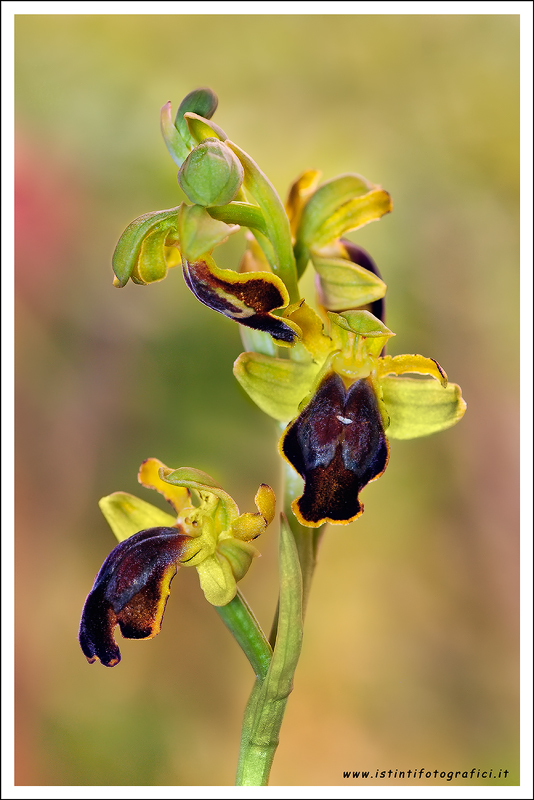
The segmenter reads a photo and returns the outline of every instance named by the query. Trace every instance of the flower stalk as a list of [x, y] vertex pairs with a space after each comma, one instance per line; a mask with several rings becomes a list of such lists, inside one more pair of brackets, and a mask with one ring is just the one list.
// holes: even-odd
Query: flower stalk
[[[389, 192], [352, 172], [322, 182], [319, 170], [307, 170], [291, 185], [285, 207], [271, 182], [254, 160], [211, 121], [219, 101], [210, 89], [196, 89], [184, 98], [173, 121], [170, 101], [161, 108], [161, 130], [170, 155], [179, 168], [178, 182], [187, 200], [172, 208], [141, 215], [124, 230], [113, 255], [114, 287], [163, 281], [171, 268], [181, 267], [185, 284], [202, 304], [240, 325], [244, 350], [233, 364], [234, 375], [254, 404], [278, 422], [284, 481], [279, 548], [279, 598], [269, 640], [237, 586], [259, 554], [254, 543], [275, 517], [275, 493], [262, 483], [254, 499], [257, 511], [241, 513], [232, 497], [210, 475], [191, 467], [170, 468], [154, 457], [143, 461], [138, 482], [161, 493], [171, 508], [172, 514], [121, 491], [101, 499], [101, 509], [119, 543], [105, 560], [84, 605], [78, 638], [86, 660], [114, 668], [121, 660], [114, 632], [118, 625], [124, 638], [147, 639], [159, 634], [172, 580], [180, 568], [196, 568], [202, 591], [249, 660], [256, 679], [244, 714], [236, 786], [267, 786], [302, 645], [304, 618], [325, 524], [346, 525], [364, 513], [360, 493], [386, 470], [390, 453], [389, 440], [431, 435], [458, 423], [467, 408], [460, 391], [434, 359], [415, 354], [385, 356], [385, 346], [394, 333], [384, 324], [384, 298], [387, 288], [371, 256], [344, 236], [370, 222], [378, 221], [393, 209]], [[246, 229], [247, 246], [237, 270], [219, 268], [213, 251], [241, 228]], [[315, 272], [316, 296], [301, 299], [298, 281], [310, 266]]]

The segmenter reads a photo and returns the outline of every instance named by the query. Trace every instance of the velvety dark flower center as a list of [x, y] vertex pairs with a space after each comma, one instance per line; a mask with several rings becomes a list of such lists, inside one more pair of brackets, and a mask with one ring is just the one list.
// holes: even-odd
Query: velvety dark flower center
[[360, 379], [346, 389], [340, 376], [331, 372], [323, 380], [312, 399], [299, 416], [287, 429], [282, 445], [283, 454], [305, 480], [304, 494], [297, 502], [297, 509], [304, 523], [317, 525], [324, 521], [347, 522], [359, 516], [364, 509], [357, 496], [364, 486], [383, 472], [387, 464], [389, 450], [377, 401], [371, 382], [367, 379]]

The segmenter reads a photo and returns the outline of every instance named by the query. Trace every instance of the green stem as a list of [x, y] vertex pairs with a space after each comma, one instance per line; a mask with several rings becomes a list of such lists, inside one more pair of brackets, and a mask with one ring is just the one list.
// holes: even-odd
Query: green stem
[[288, 697], [293, 687], [293, 678], [300, 654], [302, 642], [302, 582], [297, 550], [291, 529], [283, 516], [280, 537], [280, 586], [278, 636], [268, 672], [263, 680], [257, 680], [245, 712], [236, 784], [243, 786], [267, 786], [270, 771], [279, 740], [279, 734]]
[[309, 597], [313, 576], [317, 561], [318, 550], [325, 529], [325, 525], [315, 528], [311, 528], [301, 525], [296, 518], [291, 507], [294, 500], [302, 494], [302, 479], [289, 464], [284, 463], [284, 510], [291, 528], [297, 548], [302, 573], [303, 593], [303, 614], [305, 614]]
[[287, 556], [287, 544], [284, 556], [282, 549], [280, 559], [281, 590], [270, 639], [274, 652], [267, 676], [263, 679], [257, 679], [245, 710], [236, 781], [236, 785], [263, 786], [268, 784], [269, 775], [279, 739], [279, 734], [289, 694], [292, 690], [293, 678], [300, 654], [303, 620], [317, 558], [317, 554], [324, 527], [313, 529], [300, 525], [293, 513], [290, 505], [302, 492], [302, 480], [290, 466], [286, 464], [284, 474], [284, 508], [287, 519], [282, 524], [282, 535], [290, 536], [293, 555], [293, 563]]
[[215, 607], [217, 612], [240, 646], [247, 657], [257, 677], [262, 680], [267, 674], [272, 657], [272, 649], [262, 629], [244, 598], [239, 591], [231, 602], [224, 606]]
[[209, 207], [207, 210], [211, 217], [227, 224], [237, 224], [243, 227], [251, 228], [258, 231], [265, 236], [267, 235], [267, 229], [263, 213], [258, 206], [244, 202], [233, 202], [224, 206]]

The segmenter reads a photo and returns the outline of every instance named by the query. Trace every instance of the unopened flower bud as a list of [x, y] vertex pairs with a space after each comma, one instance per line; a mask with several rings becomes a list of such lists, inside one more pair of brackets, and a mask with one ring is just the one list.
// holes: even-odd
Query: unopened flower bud
[[238, 159], [225, 143], [214, 138], [209, 138], [193, 149], [182, 165], [178, 174], [178, 180], [182, 189], [192, 203], [206, 207], [226, 205], [234, 199], [241, 186], [244, 174], [242, 165]]

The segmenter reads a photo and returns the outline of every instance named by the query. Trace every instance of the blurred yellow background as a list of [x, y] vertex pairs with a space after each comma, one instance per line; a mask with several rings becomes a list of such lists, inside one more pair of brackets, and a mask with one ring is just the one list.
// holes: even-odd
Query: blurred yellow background
[[[119, 16], [21, 15], [16, 18], [17, 309], [17, 559], [17, 785], [228, 785], [234, 782], [241, 718], [253, 679], [249, 664], [199, 590], [196, 570], [178, 572], [160, 636], [150, 642], [120, 641], [123, 660], [114, 670], [87, 664], [76, 641], [83, 600], [114, 540], [96, 505], [101, 496], [120, 489], [156, 499], [136, 483], [137, 466], [150, 455], [172, 466], [192, 465], [213, 475], [249, 511], [259, 482], [280, 486], [275, 425], [247, 401], [230, 370], [241, 349], [238, 326], [195, 302], [176, 269], [160, 284], [113, 289], [110, 259], [117, 239], [130, 220], [145, 212], [176, 206], [183, 198], [159, 129], [159, 108], [170, 99], [175, 109], [187, 91], [207, 84], [221, 101], [214, 120], [261, 165], [284, 198], [290, 182], [307, 167], [320, 168], [326, 179], [350, 170], [384, 186], [393, 196], [394, 213], [350, 237], [371, 251], [388, 285], [387, 324], [397, 333], [389, 353], [416, 352], [436, 358], [463, 389], [469, 411], [458, 427], [431, 438], [393, 444], [386, 475], [364, 490], [365, 515], [349, 527], [331, 527], [325, 535], [307, 618], [304, 647], [272, 772], [273, 785], [347, 785], [343, 770], [434, 770], [509, 769], [508, 783], [518, 784], [518, 552], [519, 16], [391, 16]], [[259, 543], [264, 557], [254, 564], [241, 587], [267, 629], [277, 600], [276, 525]], [[223, 250], [221, 265], [236, 267], [243, 241], [241, 233]]]

